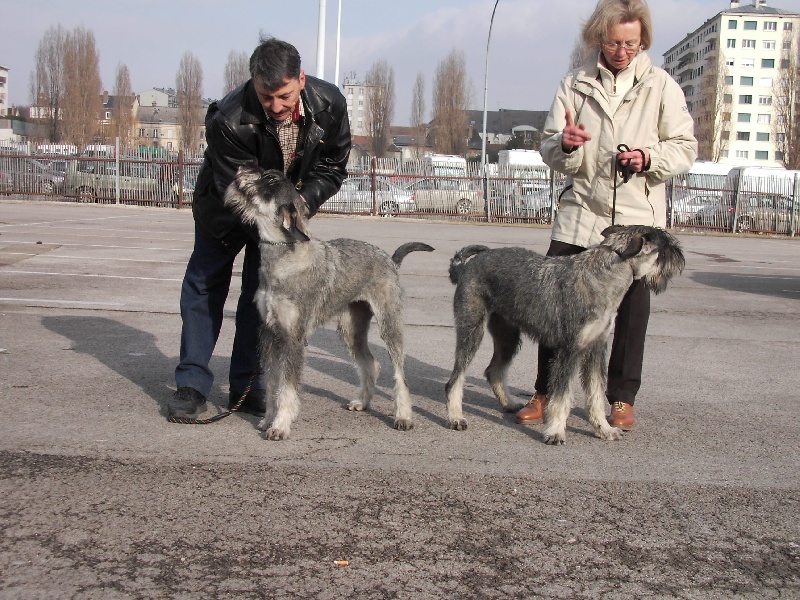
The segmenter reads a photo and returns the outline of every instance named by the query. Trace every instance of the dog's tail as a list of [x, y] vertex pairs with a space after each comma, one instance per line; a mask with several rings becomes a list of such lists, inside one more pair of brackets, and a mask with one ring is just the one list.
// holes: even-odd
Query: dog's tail
[[480, 245], [469, 245], [458, 251], [451, 260], [449, 271], [450, 280], [453, 284], [457, 284], [469, 258], [479, 253], [489, 250], [488, 246]]
[[434, 251], [434, 248], [424, 243], [418, 242], [410, 242], [402, 245], [396, 249], [392, 256], [392, 260], [398, 268], [407, 254], [416, 251], [423, 251], [430, 252]]

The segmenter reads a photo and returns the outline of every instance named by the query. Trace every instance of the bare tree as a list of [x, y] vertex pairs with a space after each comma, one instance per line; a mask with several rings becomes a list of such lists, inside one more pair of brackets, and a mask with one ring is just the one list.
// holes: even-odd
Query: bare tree
[[793, 35], [788, 31], [784, 37], [783, 52], [777, 75], [773, 84], [773, 107], [775, 115], [772, 128], [775, 141], [775, 150], [779, 153], [778, 158], [783, 164], [785, 168], [795, 170], [800, 169], [800, 33]]
[[446, 59], [438, 64], [433, 87], [433, 130], [434, 146], [437, 152], [461, 155], [466, 153], [469, 131], [469, 119], [466, 111], [470, 98], [470, 91], [466, 69], [464, 52], [453, 49]]
[[245, 52], [237, 52], [232, 49], [229, 53], [224, 74], [224, 88], [222, 93], [223, 97], [250, 78], [249, 65], [249, 58]]
[[48, 28], [39, 43], [35, 56], [35, 68], [30, 77], [30, 94], [31, 104], [34, 109], [35, 118], [39, 119], [45, 123], [50, 141], [56, 143], [61, 141], [60, 114], [64, 91], [64, 59], [66, 32], [60, 24]]
[[133, 105], [135, 97], [133, 93], [130, 78], [128, 67], [123, 63], [119, 63], [116, 70], [115, 77], [115, 84], [113, 90], [113, 94], [115, 98], [115, 104], [111, 119], [112, 136], [119, 137], [120, 143], [123, 147], [129, 145], [132, 139], [134, 122], [133, 113]]
[[178, 123], [180, 127], [180, 141], [182, 149], [194, 150], [198, 148], [200, 127], [202, 122], [202, 104], [203, 74], [202, 67], [198, 59], [191, 52], [187, 52], [183, 55], [176, 77], [177, 100], [178, 106]]
[[64, 64], [64, 93], [62, 107], [62, 116], [63, 138], [81, 149], [94, 142], [100, 127], [100, 118], [103, 105], [101, 97], [102, 87], [99, 66], [99, 54], [96, 48], [94, 33], [82, 26], [78, 26], [67, 34], [65, 43]]
[[703, 77], [693, 112], [695, 136], [698, 142], [698, 159], [717, 162], [722, 158], [729, 145], [731, 125], [732, 87], [727, 82], [729, 78], [727, 68], [723, 63], [724, 58], [715, 53], [709, 56], [705, 64]]
[[423, 74], [419, 73], [415, 81], [412, 94], [411, 116], [410, 122], [415, 140], [414, 149], [414, 154], [415, 158], [420, 159], [424, 151], [425, 144], [426, 130], [425, 115], [426, 111], [425, 100], [425, 80]]
[[365, 120], [366, 131], [370, 140], [371, 154], [377, 158], [383, 158], [389, 145], [391, 124], [394, 114], [395, 101], [394, 78], [394, 70], [386, 60], [381, 59], [374, 63], [366, 75], [365, 84], [367, 88], [367, 102]]
[[591, 52], [591, 48], [587, 47], [584, 43], [582, 37], [579, 35], [576, 39], [572, 50], [570, 56], [568, 68], [568, 73], [575, 69], [582, 66], [588, 58]]

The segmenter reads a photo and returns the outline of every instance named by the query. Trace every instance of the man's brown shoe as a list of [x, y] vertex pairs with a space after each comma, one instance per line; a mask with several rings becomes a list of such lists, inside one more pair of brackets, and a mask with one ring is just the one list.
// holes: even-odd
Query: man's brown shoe
[[528, 404], [516, 413], [516, 422], [524, 424], [539, 424], [544, 422], [544, 410], [548, 400], [546, 394], [536, 393], [531, 399]]
[[634, 419], [634, 408], [632, 405], [622, 402], [616, 402], [612, 404], [611, 416], [610, 414], [608, 421], [611, 426], [619, 428], [624, 431], [628, 431], [632, 430], [635, 422]]

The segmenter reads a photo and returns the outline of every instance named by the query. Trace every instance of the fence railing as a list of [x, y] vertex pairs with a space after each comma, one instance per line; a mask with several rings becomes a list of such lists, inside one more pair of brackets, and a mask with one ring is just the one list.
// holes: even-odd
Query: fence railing
[[[340, 190], [320, 208], [321, 213], [474, 221], [551, 224], [558, 206], [558, 200], [566, 185], [566, 177], [543, 166], [516, 167], [467, 163], [455, 171], [451, 166], [445, 171], [423, 161], [374, 160], [348, 166], [348, 176]], [[112, 203], [179, 208], [190, 206], [202, 157], [178, 154], [165, 157], [119, 156], [70, 156], [22, 154], [0, 151], [0, 195], [28, 198], [45, 198], [77, 202]], [[798, 174], [778, 170], [758, 177], [688, 174], [667, 181], [667, 225], [672, 228], [701, 231], [762, 233], [794, 236], [800, 228], [800, 184]]]

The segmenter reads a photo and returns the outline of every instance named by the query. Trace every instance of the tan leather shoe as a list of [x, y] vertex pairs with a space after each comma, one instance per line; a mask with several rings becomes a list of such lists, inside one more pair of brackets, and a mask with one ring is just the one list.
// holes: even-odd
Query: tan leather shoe
[[635, 423], [634, 416], [634, 408], [632, 405], [622, 402], [614, 402], [612, 406], [611, 414], [608, 419], [609, 424], [613, 427], [618, 427], [624, 431], [628, 431], [632, 430]]
[[536, 393], [531, 399], [528, 404], [516, 413], [516, 422], [524, 424], [539, 424], [544, 422], [544, 410], [548, 400], [546, 394]]

